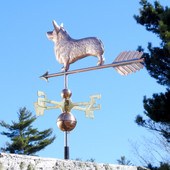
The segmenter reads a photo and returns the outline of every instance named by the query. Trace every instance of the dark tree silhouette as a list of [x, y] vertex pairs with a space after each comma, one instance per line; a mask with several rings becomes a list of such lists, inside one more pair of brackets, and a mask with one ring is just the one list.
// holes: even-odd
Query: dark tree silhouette
[[[138, 23], [144, 26], [146, 30], [155, 34], [156, 34], [161, 41], [160, 47], [152, 47], [152, 43], [148, 43], [148, 52], [144, 53], [145, 62], [145, 66], [151, 76], [155, 78], [159, 84], [163, 85], [167, 87], [167, 92], [158, 94], [153, 94], [153, 98], [148, 98], [145, 96], [143, 101], [145, 110], [144, 113], [148, 118], [146, 121], [141, 115], [138, 115], [136, 119], [136, 123], [141, 126], [157, 131], [166, 138], [169, 143], [170, 141], [170, 88], [169, 90], [170, 84], [170, 8], [164, 7], [157, 1], [153, 5], [146, 0], [141, 0], [140, 3], [143, 6], [140, 9], [140, 15], [135, 15], [134, 17]], [[139, 50], [143, 50], [142, 47], [139, 47]]]

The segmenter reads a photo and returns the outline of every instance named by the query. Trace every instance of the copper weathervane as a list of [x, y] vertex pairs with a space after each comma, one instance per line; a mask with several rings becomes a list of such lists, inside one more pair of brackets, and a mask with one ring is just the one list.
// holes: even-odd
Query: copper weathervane
[[[65, 135], [64, 158], [69, 160], [68, 133], [74, 129], [76, 125], [77, 121], [75, 117], [71, 112], [72, 109], [76, 109], [85, 112], [86, 117], [94, 118], [93, 111], [100, 109], [100, 104], [96, 106], [96, 99], [100, 99], [102, 95], [94, 95], [90, 96], [91, 100], [87, 102], [73, 103], [71, 99], [72, 92], [67, 88], [68, 84], [67, 75], [71, 74], [94, 70], [112, 67], [121, 75], [127, 75], [138, 70], [142, 69], [143, 67], [144, 58], [141, 58], [143, 54], [142, 52], [134, 51], [133, 52], [129, 51], [125, 51], [120, 53], [114, 61], [110, 64], [103, 65], [105, 60], [103, 53], [104, 53], [104, 48], [103, 44], [100, 39], [96, 38], [97, 37], [92, 37], [81, 39], [76, 40], [71, 38], [64, 28], [62, 23], [59, 27], [56, 21], [53, 21], [54, 30], [50, 32], [47, 32], [48, 39], [54, 41], [54, 50], [57, 61], [61, 64], [63, 64], [62, 72], [51, 74], [46, 73], [39, 78], [45, 79], [47, 82], [49, 78], [64, 75], [65, 88], [62, 90], [61, 94], [62, 98], [63, 98], [61, 102], [53, 101], [47, 99], [47, 95], [44, 92], [38, 91], [38, 95], [39, 97], [37, 102], [34, 102], [37, 117], [38, 116], [43, 115], [46, 109], [55, 109], [59, 108], [62, 112], [59, 116], [57, 120], [57, 124], [60, 130], [65, 131]], [[93, 56], [98, 58], [97, 66], [80, 69], [74, 70], [69, 71], [69, 65], [87, 56]]]

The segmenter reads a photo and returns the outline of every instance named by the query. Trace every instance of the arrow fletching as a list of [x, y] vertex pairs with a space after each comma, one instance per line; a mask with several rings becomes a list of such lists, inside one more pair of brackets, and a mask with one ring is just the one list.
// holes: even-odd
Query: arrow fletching
[[[139, 63], [139, 58], [140, 60], [143, 54], [143, 52], [136, 51], [130, 52], [132, 51], [123, 51], [125, 52], [121, 52], [114, 61], [113, 64], [120, 63], [120, 65], [118, 66], [113, 67], [119, 74], [124, 75], [128, 75], [129, 73], [136, 72], [136, 70], [139, 70], [143, 68], [143, 65], [141, 61]], [[144, 59], [143, 60], [144, 62]]]

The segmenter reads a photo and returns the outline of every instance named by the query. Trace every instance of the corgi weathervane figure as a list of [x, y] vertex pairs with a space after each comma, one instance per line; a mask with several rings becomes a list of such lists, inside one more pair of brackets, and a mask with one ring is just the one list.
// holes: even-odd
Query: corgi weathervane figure
[[47, 32], [47, 35], [48, 39], [53, 41], [54, 43], [54, 50], [56, 58], [56, 59], [60, 64], [64, 64], [62, 71], [68, 71], [69, 67], [69, 65], [80, 59], [81, 59], [87, 56], [94, 56], [98, 58], [98, 62], [97, 65], [103, 65], [104, 61], [105, 60], [103, 55], [104, 51], [104, 47], [102, 41], [95, 37], [91, 37], [77, 40], [71, 38], [68, 33], [67, 33], [63, 27], [63, 23], [59, 26], [56, 21], [53, 21], [54, 30], [50, 32]]
[[[62, 72], [51, 74], [45, 73], [43, 76], [39, 77], [48, 81], [48, 78], [53, 77], [64, 75], [65, 89], [63, 89], [61, 95], [63, 99], [61, 102], [52, 101], [47, 99], [47, 95], [43, 92], [39, 91], [38, 94], [39, 97], [37, 102], [34, 102], [34, 104], [37, 116], [42, 115], [46, 109], [55, 109], [60, 108], [62, 112], [59, 116], [57, 120], [57, 124], [60, 130], [65, 131], [65, 137], [64, 158], [69, 160], [68, 133], [75, 128], [77, 121], [73, 114], [71, 112], [72, 109], [80, 110], [85, 112], [86, 117], [94, 118], [93, 113], [94, 110], [100, 110], [100, 105], [95, 106], [96, 102], [95, 98], [99, 99], [102, 97], [99, 95], [94, 95], [90, 96], [91, 100], [90, 102], [72, 103], [71, 98], [72, 93], [67, 87], [67, 76], [70, 74], [106, 68], [113, 67], [119, 74], [123, 75], [127, 75], [130, 73], [134, 72], [143, 68], [144, 59], [140, 57], [142, 57], [143, 53], [136, 51], [125, 51], [120, 53], [113, 62], [114, 63], [103, 65], [105, 59], [103, 55], [104, 49], [102, 42], [98, 38], [92, 37], [76, 40], [71, 38], [68, 34], [63, 27], [63, 25], [59, 26], [54, 20], [53, 22], [54, 30], [50, 32], [47, 32], [47, 37], [54, 42], [54, 48], [56, 59], [59, 63], [64, 65], [62, 71]], [[68, 71], [70, 65], [80, 59], [81, 59], [87, 56], [94, 56], [98, 58], [97, 66], [80, 69]], [[52, 106], [47, 105], [49, 104], [52, 105]]]

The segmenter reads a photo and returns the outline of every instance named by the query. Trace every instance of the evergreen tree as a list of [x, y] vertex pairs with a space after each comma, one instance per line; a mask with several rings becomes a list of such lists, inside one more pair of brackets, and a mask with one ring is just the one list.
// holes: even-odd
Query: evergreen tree
[[161, 167], [153, 167], [150, 163], [147, 168], [149, 168], [151, 170], [170, 170], [170, 165], [166, 163], [162, 163], [161, 161], [160, 166]]
[[4, 122], [5, 121], [0, 121], [0, 125], [8, 130], [8, 132], [1, 132], [0, 134], [7, 136], [12, 141], [11, 143], [7, 142], [5, 147], [3, 147], [0, 149], [4, 152], [19, 154], [29, 155], [33, 155], [39, 151], [43, 149], [54, 141], [55, 137], [56, 136], [54, 136], [50, 138], [48, 137], [52, 135], [52, 131], [53, 130], [49, 129], [42, 131], [38, 131], [37, 128], [33, 128], [31, 124], [36, 120], [36, 117], [31, 115], [33, 114], [25, 109], [27, 108], [23, 107], [25, 108], [20, 109], [18, 115], [18, 122], [14, 122], [13, 120], [11, 125]]
[[[169, 91], [170, 83], [170, 8], [160, 5], [159, 1], [155, 1], [153, 5], [146, 0], [141, 0], [140, 3], [143, 6], [140, 10], [140, 15], [135, 15], [134, 17], [139, 24], [145, 26], [146, 30], [156, 34], [161, 41], [160, 47], [152, 47], [152, 43], [148, 43], [148, 54], [146, 51], [144, 54], [145, 62], [145, 66], [151, 76], [155, 78], [159, 84], [163, 85], [167, 87], [167, 92], [158, 94], [153, 94], [153, 98], [148, 98], [145, 96], [143, 101], [145, 110], [144, 113], [148, 118], [147, 120], [144, 120], [142, 116], [138, 115], [136, 119], [136, 123], [141, 126], [157, 131], [166, 138], [169, 143], [170, 141], [170, 89]], [[143, 50], [142, 47], [139, 47], [139, 50]]]
[[125, 156], [121, 156], [121, 159], [116, 161], [119, 163], [117, 164], [122, 165], [132, 165], [131, 161], [127, 160], [126, 160]]

